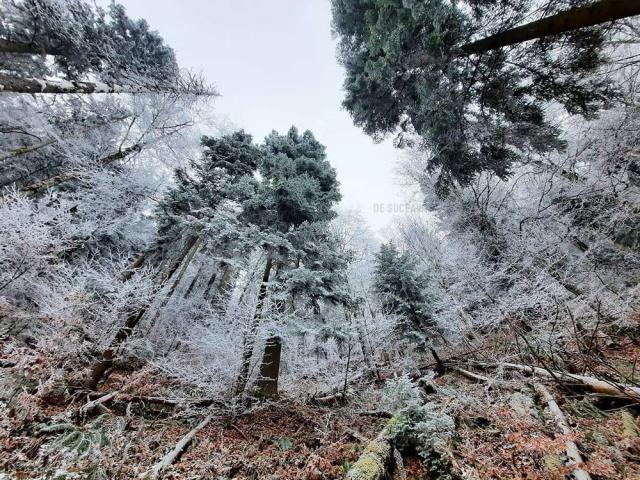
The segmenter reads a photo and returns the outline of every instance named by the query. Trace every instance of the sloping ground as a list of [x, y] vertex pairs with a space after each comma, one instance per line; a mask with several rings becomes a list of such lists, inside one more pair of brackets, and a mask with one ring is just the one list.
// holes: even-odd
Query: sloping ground
[[[212, 421], [196, 435], [193, 442], [163, 476], [167, 479], [229, 478], [256, 479], [341, 479], [361, 454], [368, 440], [375, 438], [387, 422], [387, 418], [371, 414], [376, 408], [376, 385], [352, 399], [346, 405], [316, 406], [294, 401], [260, 404], [234, 415], [229, 408], [163, 404], [155, 400], [162, 394], [162, 382], [147, 378], [145, 382], [129, 382], [128, 389], [87, 413], [80, 410], [89, 401], [86, 392], [76, 393], [60, 388], [54, 364], [34, 346], [12, 338], [3, 338], [1, 350], [0, 387], [0, 471], [10, 478], [140, 478], [210, 411], [217, 412]], [[640, 479], [640, 442], [636, 406], [623, 398], [604, 397], [561, 389], [545, 378], [534, 379], [515, 372], [498, 376], [492, 372], [478, 372], [491, 378], [489, 383], [467, 379], [452, 369], [425, 387], [422, 397], [432, 409], [445, 413], [455, 419], [455, 431], [445, 450], [433, 456], [406, 444], [402, 450], [404, 469], [395, 468], [394, 478], [563, 479], [577, 466], [567, 466], [566, 443], [574, 440], [585, 463], [581, 467], [594, 479]], [[545, 381], [563, 413], [572, 432], [563, 434], [544, 400], [536, 392], [534, 382]], [[606, 354], [622, 367], [634, 364], [639, 349], [625, 342]], [[117, 390], [124, 379], [134, 376], [122, 373], [104, 387], [104, 393]]]

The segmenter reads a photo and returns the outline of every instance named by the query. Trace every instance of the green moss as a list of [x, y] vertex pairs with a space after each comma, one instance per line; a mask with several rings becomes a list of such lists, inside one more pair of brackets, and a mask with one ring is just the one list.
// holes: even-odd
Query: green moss
[[379, 459], [371, 454], [364, 454], [354, 465], [347, 475], [347, 479], [352, 480], [377, 480], [381, 478], [384, 473], [384, 465], [380, 463]]
[[545, 470], [550, 471], [555, 471], [559, 469], [563, 466], [563, 461], [560, 455], [554, 454], [548, 454], [543, 457], [544, 467], [545, 465]]
[[620, 416], [623, 428], [623, 433], [624, 437], [633, 439], [639, 437], [638, 428], [634, 417], [628, 410], [623, 410], [620, 414]]
[[607, 446], [609, 445], [609, 442], [607, 436], [602, 432], [598, 430], [592, 430], [587, 433], [587, 438], [598, 445]]
[[374, 440], [367, 445], [364, 451], [365, 454], [371, 453], [380, 457], [385, 457], [389, 455], [390, 450], [390, 446], [387, 442], [380, 440]]

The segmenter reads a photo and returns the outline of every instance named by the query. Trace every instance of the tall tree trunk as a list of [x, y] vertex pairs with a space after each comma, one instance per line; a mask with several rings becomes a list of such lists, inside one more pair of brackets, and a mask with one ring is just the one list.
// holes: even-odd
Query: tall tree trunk
[[278, 395], [278, 385], [282, 346], [282, 339], [278, 336], [272, 336], [266, 342], [263, 356], [260, 367], [260, 376], [257, 383], [258, 395], [264, 398], [276, 399]]
[[234, 390], [234, 395], [238, 395], [243, 393], [247, 385], [252, 356], [263, 307], [265, 302], [268, 290], [268, 283], [273, 263], [272, 255], [268, 255], [258, 296], [258, 300], [253, 318], [245, 334], [243, 348], [243, 355], [241, 367]]
[[200, 277], [203, 267], [203, 265], [200, 265], [197, 271], [193, 277], [188, 287], [185, 291], [183, 297], [185, 299], [189, 297], [195, 286]]
[[47, 139], [39, 143], [27, 146], [21, 147], [16, 148], [6, 153], [0, 154], [0, 163], [4, 162], [7, 160], [29, 153], [33, 152], [50, 145], [57, 143], [59, 139], [51, 138], [47, 138]]
[[173, 296], [177, 288], [180, 284], [190, 264], [201, 245], [202, 241], [202, 237], [198, 237], [192, 245], [181, 263], [181, 267], [169, 289], [165, 294], [160, 304], [156, 310], [155, 314], [151, 322], [149, 329], [151, 329], [160, 314], [160, 312], [168, 303]]
[[[21, 147], [17, 147], [10, 151], [4, 153], [0, 153], [0, 163], [27, 154], [56, 143], [60, 142], [61, 138], [47, 137], [39, 143]], [[120, 115], [101, 122], [92, 122], [75, 132], [69, 133], [69, 137], [78, 137], [87, 132], [96, 128], [107, 126], [108, 124], [121, 121], [131, 117], [131, 115]]]
[[608, 22], [640, 14], [640, 3], [636, 0], [599, 0], [590, 5], [569, 10], [516, 27], [468, 44], [462, 47], [462, 51], [467, 54], [475, 54], [536, 39], [559, 34]]
[[[640, 2], [636, 0], [599, 0], [590, 5], [569, 10], [516, 27], [464, 45], [459, 49], [463, 55], [481, 54], [491, 50], [549, 36], [556, 35], [629, 17], [640, 15]], [[432, 58], [425, 53], [420, 53], [415, 58], [415, 66], [426, 66], [432, 62]]]
[[[124, 324], [117, 332], [109, 347], [103, 352], [102, 357], [91, 369], [88, 378], [85, 383], [86, 388], [95, 389], [100, 381], [104, 380], [108, 370], [112, 367], [115, 357], [117, 348], [128, 338], [131, 333], [137, 326], [147, 310], [149, 305], [142, 307], [137, 311], [130, 314], [127, 318]], [[180, 256], [180, 261], [176, 261], [171, 265], [170, 269], [159, 283], [154, 290], [158, 292], [164, 284], [164, 279], [169, 280], [180, 266], [184, 258], [189, 255], [197, 245], [197, 239], [193, 238], [188, 241], [183, 252]]]
[[118, 93], [127, 93], [131, 94], [138, 93], [161, 92], [175, 92], [176, 88], [150, 85], [127, 85], [111, 84], [100, 82], [76, 81], [78, 80], [65, 81], [29, 78], [23, 78], [4, 74], [0, 74], [0, 92], [26, 93], [33, 94], [43, 93], [44, 94], [84, 94], [103, 93], [107, 94]]
[[5, 53], [31, 54], [34, 55], [62, 55], [65, 53], [61, 49], [48, 46], [41, 46], [31, 43], [20, 42], [3, 39], [0, 39], [0, 52]]

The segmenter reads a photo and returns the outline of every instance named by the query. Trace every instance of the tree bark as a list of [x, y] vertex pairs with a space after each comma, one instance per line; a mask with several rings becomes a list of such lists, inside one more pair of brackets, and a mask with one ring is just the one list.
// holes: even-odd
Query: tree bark
[[[599, 0], [590, 5], [569, 10], [516, 27], [464, 45], [460, 49], [460, 53], [464, 55], [481, 54], [494, 49], [517, 44], [549, 36], [556, 35], [633, 16], [640, 15], [640, 3], [636, 0]], [[416, 56], [416, 66], [425, 66], [432, 63], [432, 59], [426, 52], [422, 52]]]
[[[572, 381], [582, 385], [592, 392], [616, 396], [624, 395], [640, 401], [640, 388], [638, 387], [600, 380], [592, 377], [556, 371], [549, 371], [543, 368], [524, 365], [508, 363], [500, 363], [492, 366], [496, 367], [500, 366], [506, 368], [530, 373], [540, 375], [558, 380], [569, 382]], [[477, 364], [481, 366], [490, 366], [492, 365], [481, 363]]]
[[200, 277], [203, 267], [201, 264], [193, 277], [188, 287], [185, 291], [183, 297], [185, 299], [189, 297]]
[[239, 395], [243, 393], [247, 385], [255, 341], [263, 307], [266, 299], [268, 288], [268, 283], [273, 263], [272, 255], [268, 255], [258, 296], [258, 300], [253, 318], [245, 335], [244, 339], [242, 363], [234, 391], [234, 395]]
[[103, 93], [107, 94], [120, 93], [139, 93], [169, 91], [174, 91], [175, 89], [168, 87], [157, 87], [149, 85], [125, 85], [111, 84], [100, 82], [76, 81], [77, 80], [64, 81], [30, 78], [23, 78], [4, 74], [0, 74], [0, 92], [26, 93], [33, 94], [43, 93], [44, 94], [84, 94]]
[[[391, 463], [394, 448], [387, 437], [387, 427], [385, 427], [376, 438], [368, 443], [359, 459], [346, 474], [345, 480], [382, 480], [387, 472], [388, 467]], [[393, 416], [389, 423], [390, 425], [395, 419]]]
[[[76, 178], [76, 174], [70, 173], [58, 175], [22, 188], [20, 191], [28, 196], [34, 196], [56, 186], [57, 186], [65, 182]], [[142, 144], [136, 144], [120, 150], [97, 161], [97, 164], [104, 166], [108, 165], [118, 160], [125, 158], [131, 154], [140, 152], [142, 149]]]
[[16, 148], [6, 153], [0, 155], [0, 163], [13, 158], [29, 153], [33, 152], [50, 145], [57, 143], [58, 139], [50, 138], [48, 139], [36, 144], [28, 146]]
[[171, 451], [166, 455], [149, 471], [143, 476], [143, 480], [157, 480], [161, 478], [164, 471], [176, 461], [189, 444], [190, 444], [197, 433], [208, 425], [215, 415], [211, 413], [194, 428], [185, 435], [181, 439]]
[[258, 395], [264, 398], [274, 399], [278, 397], [278, 384], [282, 346], [282, 342], [281, 338], [277, 336], [273, 336], [268, 339], [266, 343], [260, 369], [260, 377], [257, 384], [258, 390]]
[[474, 54], [483, 53], [489, 50], [495, 49], [549, 36], [556, 35], [579, 29], [597, 25], [616, 20], [633, 16], [640, 14], [640, 2], [633, 0], [599, 0], [590, 5], [569, 10], [516, 27], [468, 44], [462, 47], [462, 51], [467, 54]]
[[20, 42], [3, 39], [0, 39], [0, 52], [5, 53], [31, 54], [34, 55], [63, 55], [64, 53], [62, 49], [50, 47], [41, 46], [31, 43]]
[[[142, 318], [147, 311], [148, 305], [141, 308], [137, 311], [130, 314], [127, 318], [124, 324], [117, 332], [109, 347], [103, 352], [102, 357], [91, 369], [88, 378], [85, 383], [86, 387], [93, 390], [106, 376], [107, 371], [112, 367], [116, 352], [117, 347], [127, 339], [133, 330], [139, 323]], [[170, 270], [156, 288], [156, 292], [160, 290], [164, 284], [164, 279], [169, 280], [182, 263], [182, 261], [175, 261], [171, 266]], [[191, 254], [190, 253], [197, 244], [197, 239], [195, 238], [188, 241], [183, 252], [179, 257], [182, 259]]]

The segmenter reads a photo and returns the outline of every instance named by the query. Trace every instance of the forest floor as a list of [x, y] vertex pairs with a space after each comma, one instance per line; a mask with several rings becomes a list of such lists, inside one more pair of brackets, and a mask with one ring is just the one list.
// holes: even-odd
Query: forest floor
[[[237, 478], [244, 479], [341, 479], [362, 453], [367, 441], [376, 437], [388, 419], [356, 395], [345, 404], [319, 405], [293, 400], [259, 403], [235, 413], [219, 405], [206, 407], [162, 404], [153, 386], [163, 382], [147, 382], [135, 392], [126, 372], [116, 373], [100, 392], [71, 394], [51, 379], [56, 367], [45, 353], [22, 339], [3, 337], [0, 343], [0, 479], [142, 478], [177, 442], [209, 413], [214, 412], [212, 421], [198, 432], [191, 444], [164, 475], [165, 479]], [[585, 462], [583, 468], [595, 479], [640, 479], [640, 434], [637, 405], [617, 399], [561, 389], [546, 381], [573, 431], [563, 436], [533, 388], [531, 378], [518, 374], [504, 375], [494, 383], [477, 383], [452, 370], [430, 382], [424, 399], [455, 418], [456, 430], [444, 467], [424, 461], [413, 451], [403, 451], [404, 472], [395, 478], [418, 479], [436, 478], [505, 479], [562, 479], [572, 471], [565, 459], [566, 441], [575, 440]], [[620, 365], [633, 365], [640, 349], [632, 342], [621, 342], [606, 354]], [[81, 411], [88, 402], [114, 390], [121, 393], [90, 411]]]

